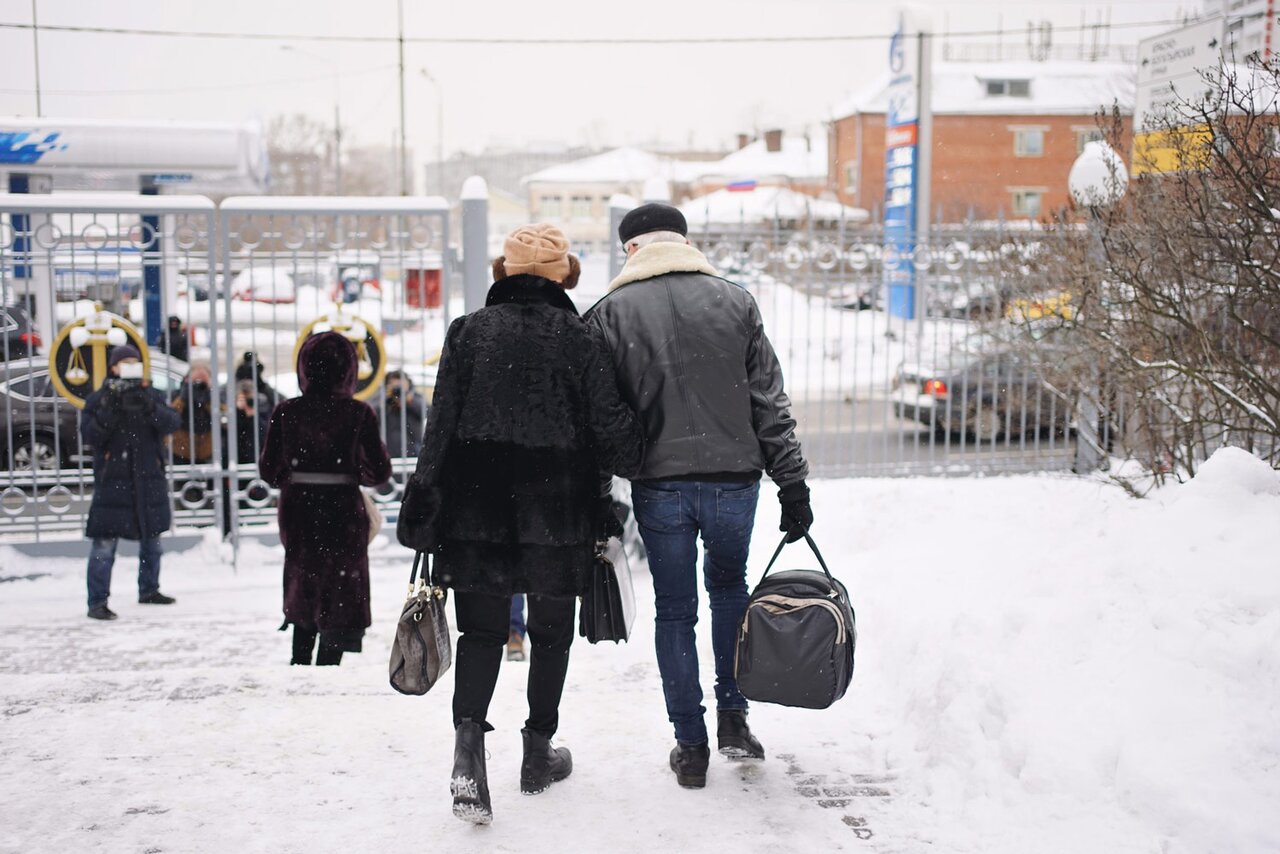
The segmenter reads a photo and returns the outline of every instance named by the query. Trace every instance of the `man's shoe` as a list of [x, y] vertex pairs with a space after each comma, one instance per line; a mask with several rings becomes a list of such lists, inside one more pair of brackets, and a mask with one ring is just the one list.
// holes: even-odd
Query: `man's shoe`
[[145, 596], [140, 596], [138, 602], [142, 604], [168, 605], [176, 603], [176, 599], [163, 594], [157, 591]]
[[569, 749], [562, 747], [553, 748], [550, 743], [550, 739], [528, 729], [522, 729], [524, 752], [520, 778], [522, 793], [529, 795], [540, 793], [550, 787], [552, 783], [560, 781], [568, 777], [572, 770], [572, 759]]
[[490, 824], [492, 820], [492, 810], [488, 786], [484, 744], [485, 729], [483, 725], [464, 719], [456, 729], [455, 754], [450, 786], [453, 799], [453, 814], [461, 820], [476, 824]]
[[721, 754], [734, 759], [745, 759], [762, 760], [766, 757], [760, 741], [754, 737], [747, 723], [745, 710], [719, 710], [717, 714], [717, 729], [718, 747]]
[[509, 661], [526, 661], [526, 656], [524, 645], [524, 638], [517, 632], [514, 631], [510, 633], [506, 648], [506, 659]]
[[705, 742], [690, 745], [677, 742], [670, 755], [670, 767], [675, 773], [678, 784], [686, 788], [705, 788], [707, 771], [709, 763], [709, 745]]
[[118, 615], [109, 609], [105, 603], [88, 609], [87, 616], [92, 619], [108, 621], [117, 619]]

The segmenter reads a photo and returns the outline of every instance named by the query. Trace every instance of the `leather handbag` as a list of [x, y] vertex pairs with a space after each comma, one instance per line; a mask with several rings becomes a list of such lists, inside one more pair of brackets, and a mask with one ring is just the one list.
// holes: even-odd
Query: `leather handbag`
[[855, 615], [845, 586], [831, 574], [813, 539], [806, 533], [805, 538], [822, 570], [798, 569], [768, 575], [787, 541], [784, 536], [750, 598], [738, 631], [735, 660], [735, 674], [740, 692], [749, 700], [804, 708], [825, 709], [845, 694], [853, 674], [856, 637]]
[[424, 559], [424, 553], [418, 552], [415, 556], [411, 573], [408, 597], [405, 602], [397, 626], [391, 649], [389, 671], [390, 685], [402, 694], [419, 695], [427, 693], [451, 666], [452, 654], [451, 642], [445, 609], [446, 590], [429, 583], [427, 571], [419, 578], [419, 568]]
[[628, 640], [635, 620], [635, 598], [630, 570], [625, 551], [619, 538], [611, 538], [606, 542], [598, 543], [579, 614], [579, 634], [593, 644], [605, 640], [617, 642]]

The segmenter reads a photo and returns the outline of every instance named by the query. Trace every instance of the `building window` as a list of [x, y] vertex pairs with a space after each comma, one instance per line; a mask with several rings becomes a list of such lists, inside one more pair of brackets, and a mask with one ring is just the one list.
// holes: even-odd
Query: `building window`
[[1043, 128], [1013, 128], [1014, 138], [1014, 154], [1018, 157], [1042, 157], [1044, 153], [1044, 146], [1045, 132]]
[[570, 197], [570, 218], [577, 220], [589, 220], [592, 214], [591, 209], [592, 198], [589, 196], [575, 195]]
[[851, 194], [857, 192], [858, 178], [857, 162], [849, 162], [844, 165], [843, 171], [844, 177], [843, 183], [845, 192]]
[[1031, 218], [1037, 218], [1041, 215], [1044, 190], [1041, 188], [1016, 188], [1011, 190], [1012, 210], [1015, 216]]
[[1082, 129], [1075, 129], [1077, 155], [1082, 153], [1086, 144], [1092, 141], [1100, 141], [1104, 138], [1102, 132], [1096, 128]]
[[562, 216], [562, 197], [559, 195], [544, 195], [540, 197], [539, 207], [541, 216], [556, 218]]
[[997, 97], [1030, 97], [1030, 81], [1026, 79], [990, 79], [985, 81], [987, 95]]

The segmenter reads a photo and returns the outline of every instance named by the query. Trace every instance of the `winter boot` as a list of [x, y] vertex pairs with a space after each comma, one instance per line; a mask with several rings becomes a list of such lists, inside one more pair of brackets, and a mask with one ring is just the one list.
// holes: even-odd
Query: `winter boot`
[[464, 720], [456, 727], [455, 757], [451, 778], [451, 792], [453, 796], [453, 813], [457, 818], [476, 824], [489, 824], [492, 820], [492, 810], [487, 780], [484, 744], [485, 729], [483, 725], [470, 720]]
[[523, 637], [517, 632], [513, 631], [509, 634], [509, 638], [506, 647], [506, 660], [511, 661], [526, 661], [526, 656]]
[[670, 767], [675, 773], [678, 784], [686, 788], [705, 788], [710, 751], [707, 742], [695, 744], [678, 743], [670, 753]]
[[327, 641], [324, 636], [321, 636], [315, 662], [317, 666], [336, 666], [341, 664], [344, 650], [340, 645]]
[[719, 710], [717, 714], [717, 733], [719, 752], [723, 755], [735, 759], [746, 759], [763, 760], [765, 756], [764, 750], [758, 739], [753, 736], [747, 723], [745, 710]]
[[118, 615], [109, 609], [105, 603], [104, 603], [88, 609], [87, 616], [92, 619], [108, 621], [117, 619]]
[[572, 770], [572, 759], [569, 749], [562, 747], [553, 748], [550, 744], [550, 739], [526, 728], [522, 730], [524, 749], [521, 770], [521, 791], [527, 795], [537, 794], [549, 788], [552, 783], [560, 781], [568, 777]]
[[291, 665], [312, 665], [312, 655], [316, 640], [317, 632], [310, 630], [304, 629], [295, 624], [293, 628]]

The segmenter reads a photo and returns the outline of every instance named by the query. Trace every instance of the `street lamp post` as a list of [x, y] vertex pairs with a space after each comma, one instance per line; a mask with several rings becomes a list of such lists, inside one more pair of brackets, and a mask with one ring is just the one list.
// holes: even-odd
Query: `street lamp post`
[[436, 152], [437, 162], [437, 175], [438, 191], [440, 195], [445, 196], [443, 150], [443, 103], [442, 88], [439, 81], [426, 68], [422, 68], [418, 71], [427, 80], [432, 83], [436, 90], [437, 106], [437, 148]]
[[336, 195], [341, 195], [343, 191], [341, 156], [342, 135], [340, 113], [340, 74], [336, 65], [331, 62], [328, 58], [300, 49], [293, 45], [281, 45], [283, 51], [290, 51], [317, 61], [332, 69], [334, 86], [333, 124], [334, 172], [334, 191]]

